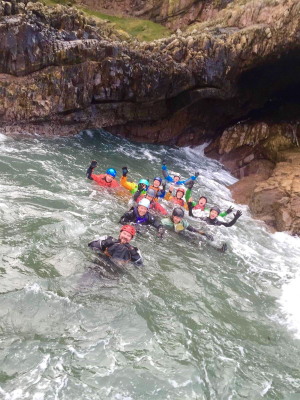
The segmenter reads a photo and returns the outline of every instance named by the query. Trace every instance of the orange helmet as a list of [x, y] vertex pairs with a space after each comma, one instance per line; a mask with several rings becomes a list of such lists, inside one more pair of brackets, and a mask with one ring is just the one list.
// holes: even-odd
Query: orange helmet
[[129, 225], [124, 225], [123, 227], [122, 225], [121, 232], [124, 231], [125, 231], [131, 234], [132, 236], [133, 237], [134, 237], [136, 232], [135, 233], [135, 228], [133, 226]]

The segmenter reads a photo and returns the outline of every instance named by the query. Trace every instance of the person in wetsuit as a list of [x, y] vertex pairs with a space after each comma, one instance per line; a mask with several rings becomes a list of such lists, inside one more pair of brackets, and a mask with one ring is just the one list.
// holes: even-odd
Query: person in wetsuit
[[183, 219], [184, 215], [184, 211], [181, 207], [177, 207], [173, 209], [172, 216], [171, 216], [167, 218], [163, 218], [160, 223], [165, 227], [171, 228], [176, 232], [178, 233], [182, 231], [187, 230], [191, 232], [198, 233], [201, 235], [206, 236], [209, 240], [213, 240], [213, 237], [209, 235], [190, 225], [187, 221]]
[[155, 227], [158, 231], [158, 235], [161, 237], [164, 231], [162, 226], [155, 217], [148, 212], [150, 205], [150, 201], [144, 197], [138, 204], [138, 205], [131, 210], [127, 212], [121, 217], [120, 222], [122, 224], [136, 224], [136, 226], [141, 225], [151, 225]]
[[193, 215], [192, 208], [192, 202], [190, 201], [188, 202], [189, 212], [189, 216], [199, 219], [203, 221], [209, 225], [217, 226], [221, 226], [222, 225], [226, 227], [230, 227], [234, 225], [238, 219], [242, 214], [242, 213], [239, 209], [235, 214], [233, 219], [229, 222], [222, 222], [217, 219], [217, 218], [220, 214], [220, 208], [216, 206], [215, 206], [210, 209], [210, 213], [208, 217], [196, 217]]
[[[193, 201], [192, 193], [191, 191], [195, 181], [189, 180], [185, 183], [185, 185], [188, 189], [186, 190], [185, 197], [187, 204], [188, 208], [191, 207], [189, 203], [190, 202], [192, 204], [192, 209], [196, 211], [196, 210], [205, 211], [209, 211], [209, 208], [206, 206], [207, 202], [207, 198], [203, 196], [201, 196], [198, 202], [198, 203]], [[227, 210], [219, 214], [219, 216], [224, 217], [229, 214], [233, 211], [233, 207], [229, 207]], [[196, 218], [199, 216], [197, 216], [192, 215]]]
[[[165, 218], [161, 220], [161, 224], [165, 227], [167, 227], [172, 228], [175, 232], [179, 233], [185, 230], [199, 234], [206, 237], [208, 240], [213, 241], [214, 239], [212, 235], [207, 234], [196, 228], [190, 225], [187, 221], [183, 219], [184, 215], [184, 210], [178, 207], [176, 207], [173, 211], [172, 216], [168, 218]], [[227, 249], [227, 245], [228, 244], [224, 243], [221, 248], [216, 248], [222, 252], [225, 252]]]
[[118, 240], [110, 236], [103, 236], [98, 239], [93, 241], [88, 244], [89, 247], [95, 250], [99, 251], [103, 254], [108, 257], [114, 262], [118, 265], [123, 265], [129, 262], [131, 262], [137, 265], [142, 265], [143, 261], [140, 251], [135, 247], [134, 247], [129, 244], [135, 235], [135, 228], [130, 225], [123, 225], [120, 231], [120, 234]]
[[123, 187], [129, 190], [131, 194], [133, 194], [137, 191], [139, 190], [142, 194], [145, 194], [149, 186], [149, 184], [148, 180], [144, 179], [141, 179], [138, 184], [137, 184], [133, 182], [129, 182], [128, 183], [127, 178], [128, 169], [125, 165], [122, 169], [122, 174], [120, 182]]
[[149, 209], [154, 210], [159, 212], [165, 216], [169, 214], [168, 213], [166, 209], [158, 202], [156, 196], [157, 192], [152, 188], [149, 188], [147, 191], [146, 195], [141, 195], [141, 192], [139, 191], [136, 192], [133, 197], [134, 201], [135, 201], [138, 203], [144, 198], [148, 199], [150, 201], [150, 205]]
[[195, 172], [195, 175], [185, 180], [180, 180], [181, 177], [179, 173], [175, 173], [173, 177], [170, 176], [166, 165], [166, 161], [163, 161], [162, 170], [163, 175], [165, 179], [169, 182], [175, 184], [173, 185], [179, 186], [185, 184], [185, 182], [190, 180], [195, 181], [198, 176], [199, 176], [199, 172]]
[[98, 164], [96, 160], [93, 160], [87, 170], [86, 174], [87, 178], [96, 182], [101, 186], [115, 188], [120, 186], [118, 182], [117, 182], [115, 178], [117, 174], [116, 170], [112, 168], [109, 168], [106, 172], [106, 174], [102, 174], [96, 175], [93, 173], [94, 169], [98, 167]]
[[[153, 184], [149, 186], [149, 189], [153, 189], [156, 193], [156, 196], [154, 197], [159, 198], [157, 197], [163, 198], [165, 197], [165, 193], [166, 181], [161, 181], [163, 180], [159, 177], [155, 177], [153, 181]], [[162, 185], [162, 188], [159, 186]]]
[[173, 204], [181, 206], [188, 210], [188, 206], [184, 200], [183, 197], [185, 194], [185, 189], [182, 187], [177, 188], [175, 196], [172, 196], [173, 188], [174, 188], [173, 185], [169, 187], [169, 191], [168, 192], [165, 196], [165, 200], [172, 202]]

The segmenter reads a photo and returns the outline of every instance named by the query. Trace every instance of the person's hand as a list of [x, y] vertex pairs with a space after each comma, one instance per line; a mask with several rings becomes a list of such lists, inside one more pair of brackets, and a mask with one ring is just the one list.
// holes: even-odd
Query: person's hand
[[169, 188], [169, 192], [173, 192], [174, 186], [172, 184]]
[[239, 210], [238, 210], [235, 215], [235, 218], [238, 219], [242, 214], [243, 213]]
[[143, 191], [146, 187], [145, 184], [141, 183], [139, 183], [138, 186], [138, 190], [139, 192]]
[[123, 175], [125, 178], [128, 172], [128, 168], [125, 166], [123, 167], [122, 168]]
[[227, 249], [227, 245], [228, 244], [224, 243], [221, 248], [220, 251], [224, 253], [225, 253]]
[[162, 182], [162, 187], [164, 191], [166, 187], [166, 182], [164, 179]]
[[213, 241], [214, 239], [212, 235], [204, 233], [201, 234], [206, 237], [208, 240]]
[[190, 203], [194, 202], [193, 201], [193, 197], [191, 196], [188, 201]]
[[98, 164], [96, 160], [92, 160], [91, 165], [90, 163], [90, 168], [94, 169], [95, 168], [99, 165]]
[[166, 165], [166, 160], [163, 160], [162, 163], [162, 165]]
[[192, 189], [194, 185], [195, 182], [192, 180], [187, 180], [189, 181], [185, 182], [185, 186], [189, 189]]
[[199, 171], [195, 172], [194, 176], [197, 178], [199, 175]]
[[226, 210], [226, 214], [230, 214], [233, 210], [233, 207], [231, 206]]

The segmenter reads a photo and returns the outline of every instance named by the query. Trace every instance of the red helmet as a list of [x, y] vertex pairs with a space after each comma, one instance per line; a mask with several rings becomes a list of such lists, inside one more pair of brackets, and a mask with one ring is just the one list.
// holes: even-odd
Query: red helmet
[[176, 192], [177, 195], [178, 192], [182, 192], [184, 196], [185, 192], [185, 189], [181, 187], [179, 187]]
[[131, 234], [132, 236], [133, 237], [134, 237], [136, 232], [135, 233], [135, 228], [133, 226], [129, 225], [124, 225], [123, 227], [122, 225], [121, 232], [124, 231], [125, 231]]

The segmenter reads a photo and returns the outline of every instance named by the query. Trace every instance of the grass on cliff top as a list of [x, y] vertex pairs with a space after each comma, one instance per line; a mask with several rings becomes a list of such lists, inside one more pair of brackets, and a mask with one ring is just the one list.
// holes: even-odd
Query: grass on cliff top
[[[93, 10], [86, 7], [78, 7], [77, 8], [83, 11], [86, 15], [90, 16], [104, 20], [107, 20], [114, 24], [114, 28], [125, 32], [132, 36], [141, 41], [151, 41], [156, 39], [168, 37], [171, 35], [171, 31], [167, 28], [157, 23], [148, 20], [144, 20], [136, 18], [130, 17], [121, 17], [113, 16], [101, 13]], [[44, 0], [46, 4], [50, 6], [60, 4], [65, 5], [71, 1], [69, 0]]]

